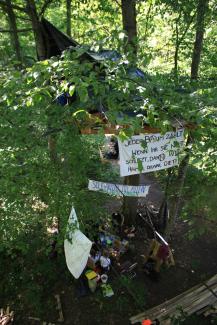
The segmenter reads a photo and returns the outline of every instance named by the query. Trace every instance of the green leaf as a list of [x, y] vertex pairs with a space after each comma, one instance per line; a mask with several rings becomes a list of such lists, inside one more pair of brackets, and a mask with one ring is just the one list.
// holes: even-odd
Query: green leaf
[[146, 149], [147, 147], [147, 142], [145, 140], [141, 140], [141, 142], [140, 142], [143, 149]]
[[55, 61], [52, 65], [52, 67], [56, 68], [56, 66], [57, 68], [59, 64], [58, 60], [56, 63]]
[[118, 135], [118, 136], [121, 141], [122, 142], [123, 142], [128, 139], [129, 139], [129, 137], [124, 130], [121, 130]]
[[74, 96], [73, 95], [75, 91], [75, 85], [71, 85], [69, 88], [69, 92], [70, 96]]
[[87, 111], [86, 111], [82, 109], [81, 109], [77, 111], [72, 114], [73, 116], [74, 117], [78, 117], [76, 116], [82, 113], [83, 115], [83, 113], [88, 114]]
[[31, 106], [33, 102], [33, 98], [31, 97], [29, 98], [28, 98], [26, 102], [26, 106], [29, 107]]
[[78, 86], [77, 89], [80, 100], [80, 101], [84, 103], [87, 102], [89, 97], [88, 94], [87, 88], [81, 85], [82, 86]]
[[124, 32], [120, 32], [118, 35], [118, 38], [121, 40], [123, 40], [126, 36]]
[[140, 173], [143, 171], [143, 165], [141, 160], [139, 159], [137, 159], [138, 169]]

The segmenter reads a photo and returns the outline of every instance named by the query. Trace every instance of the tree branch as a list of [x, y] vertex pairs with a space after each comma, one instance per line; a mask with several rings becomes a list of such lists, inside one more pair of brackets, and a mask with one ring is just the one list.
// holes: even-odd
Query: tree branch
[[[13, 9], [21, 11], [27, 13], [27, 9], [25, 7], [21, 7], [17, 5], [13, 4], [11, 6]], [[9, 4], [6, 2], [8, 1], [0, 0], [0, 5], [7, 7], [9, 7]]]
[[[7, 30], [3, 29], [0, 28], [0, 33], [14, 33], [14, 30], [6, 29]], [[31, 28], [24, 28], [26, 29], [21, 29], [17, 30], [18, 34], [20, 32], [26, 32], [34, 30]]]
[[31, 19], [27, 17], [16, 15], [17, 20], [18, 19], [22, 19], [20, 20], [31, 22]]
[[121, 8], [121, 3], [118, 2], [118, 0], [115, 0], [115, 1], [119, 8]]
[[43, 15], [47, 8], [53, 1], [54, 0], [45, 0], [45, 1], [40, 11], [39, 15], [40, 17], [43, 16]]
[[192, 16], [190, 20], [186, 26], [186, 27], [183, 33], [180, 38], [179, 42], [179, 46], [181, 44], [184, 39], [185, 36], [187, 32], [190, 27], [190, 26], [192, 23], [196, 15], [196, 11], [193, 16], [192, 14]]

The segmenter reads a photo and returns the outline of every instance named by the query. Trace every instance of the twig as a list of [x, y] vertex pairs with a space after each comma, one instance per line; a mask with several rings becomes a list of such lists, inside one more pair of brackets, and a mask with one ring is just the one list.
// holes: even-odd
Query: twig
[[[14, 33], [14, 30], [6, 29], [0, 29], [0, 33]], [[18, 33], [22, 32], [26, 32], [34, 30], [31, 28], [23, 28], [25, 29], [21, 29], [17, 30]]]
[[17, 10], [24, 12], [28, 13], [27, 12], [27, 9], [25, 7], [21, 7], [17, 5], [13, 4], [8, 4], [7, 1], [1, 0], [0, 1], [0, 5], [8, 7], [10, 6], [14, 9]]
[[61, 297], [57, 294], [56, 296], [55, 294], [55, 297], [57, 301], [57, 309], [59, 313], [59, 317], [58, 321], [60, 322], [64, 322], [64, 319], [62, 309], [60, 298]]
[[45, 0], [45, 1], [40, 11], [39, 15], [40, 17], [43, 16], [47, 8], [52, 2], [54, 0]]

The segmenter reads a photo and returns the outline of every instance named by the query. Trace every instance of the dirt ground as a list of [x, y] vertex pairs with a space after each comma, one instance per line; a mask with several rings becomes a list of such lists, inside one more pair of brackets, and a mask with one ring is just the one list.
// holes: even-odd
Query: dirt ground
[[[28, 324], [33, 325], [42, 324], [42, 320], [50, 323], [61, 324], [58, 320], [59, 316], [54, 295], [56, 294], [60, 295], [64, 319], [63, 325], [129, 325], [129, 318], [151, 307], [159, 304], [173, 297], [199, 283], [210, 278], [212, 276], [217, 273], [217, 261], [216, 257], [217, 247], [217, 238], [212, 234], [207, 234], [191, 241], [187, 239], [188, 226], [185, 222], [178, 222], [171, 238], [170, 246], [173, 250], [176, 266], [161, 269], [159, 281], [152, 281], [144, 272], [143, 267], [143, 260], [140, 254], [145, 254], [148, 246], [148, 242], [146, 230], [142, 227], [138, 227], [136, 237], [130, 241], [130, 251], [121, 258], [121, 262], [127, 260], [138, 263], [136, 270], [136, 277], [131, 280], [126, 277], [122, 278], [115, 263], [113, 263], [114, 270], [109, 273], [109, 281], [114, 291], [114, 296], [105, 299], [102, 294], [101, 288], [98, 288], [95, 293], [89, 293], [85, 296], [79, 298], [77, 290], [77, 281], [73, 279], [66, 267], [64, 258], [59, 258], [55, 261], [54, 272], [56, 272], [55, 280], [52, 287], [48, 292], [44, 292], [44, 297], [41, 303], [43, 311], [39, 316], [35, 310], [17, 310], [15, 305], [15, 325], [24, 325]], [[150, 203], [156, 205], [162, 197], [159, 185], [153, 182], [153, 178], [149, 178], [141, 181], [152, 184], [150, 196], [147, 198]], [[113, 200], [106, 207], [111, 211], [118, 210], [121, 201]], [[36, 317], [40, 317], [41, 322], [30, 320], [29, 316]], [[185, 325], [190, 325], [194, 324], [191, 320], [190, 323], [186, 322]], [[195, 324], [199, 325], [198, 319]]]
[[[122, 258], [134, 262], [138, 262], [135, 278], [127, 282], [128, 288], [133, 292], [134, 296], [133, 298], [124, 285], [120, 281], [120, 277], [112, 270], [109, 275], [109, 281], [114, 291], [114, 296], [108, 298], [104, 298], [99, 287], [95, 293], [89, 293], [83, 297], [78, 297], [76, 289], [76, 281], [69, 277], [64, 280], [64, 274], [60, 275], [48, 296], [50, 297], [55, 294], [60, 295], [64, 317], [64, 325], [95, 325], [99, 324], [112, 325], [122, 325], [129, 324], [129, 318], [144, 310], [161, 303], [173, 297], [217, 273], [217, 262], [216, 258], [217, 246], [216, 238], [207, 235], [191, 241], [186, 240], [187, 224], [180, 222], [177, 226], [172, 239], [171, 246], [173, 248], [176, 265], [168, 269], [166, 268], [162, 269], [159, 281], [153, 281], [145, 274], [142, 268], [142, 259], [139, 253], [144, 254], [144, 248], [147, 247], [147, 239], [143, 236], [143, 232], [139, 231], [138, 236], [131, 243], [134, 249]], [[41, 317], [41, 319], [58, 324], [58, 313], [55, 309], [55, 301], [53, 298], [53, 304], [48, 313]], [[39, 322], [32, 321], [18, 317], [14, 324], [39, 324]], [[31, 315], [36, 317], [38, 315]], [[53, 313], [51, 311], [53, 307]]]

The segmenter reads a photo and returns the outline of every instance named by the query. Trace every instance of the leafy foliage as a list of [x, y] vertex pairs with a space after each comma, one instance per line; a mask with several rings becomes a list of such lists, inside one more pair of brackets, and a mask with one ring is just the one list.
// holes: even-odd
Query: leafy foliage
[[[22, 52], [22, 68], [18, 69], [9, 33], [1, 32], [0, 47], [0, 197], [0, 242], [1, 264], [6, 263], [10, 281], [6, 287], [2, 281], [0, 290], [3, 294], [13, 298], [23, 291], [23, 299], [32, 300], [33, 295], [36, 307], [43, 296], [42, 288], [37, 284], [43, 282], [47, 290], [52, 284], [55, 267], [48, 258], [51, 248], [52, 239], [46, 230], [56, 217], [59, 221], [60, 233], [59, 252], [62, 259], [62, 244], [69, 212], [73, 203], [78, 214], [82, 230], [89, 230], [87, 226], [105, 216], [104, 205], [106, 195], [87, 191], [87, 180], [91, 178], [107, 181], [118, 180], [118, 175], [110, 165], [101, 164], [97, 149], [103, 142], [103, 131], [94, 137], [80, 134], [80, 127], [88, 127], [93, 123], [99, 126], [99, 121], [92, 118], [90, 112], [103, 106], [111, 124], [117, 123], [130, 125], [120, 131], [119, 138], [125, 139], [138, 131], [140, 127], [146, 124], [165, 132], [171, 129], [171, 123], [180, 126], [183, 121], [191, 126], [186, 131], [192, 140], [186, 148], [186, 152], [190, 152], [190, 168], [184, 190], [185, 209], [182, 216], [192, 223], [190, 237], [211, 229], [216, 220], [215, 194], [217, 165], [216, 156], [216, 110], [217, 102], [216, 79], [216, 3], [211, 0], [206, 19], [206, 29], [201, 67], [201, 79], [195, 83], [188, 79], [195, 31], [195, 13], [197, 1], [150, 0], [137, 2], [138, 45], [137, 66], [146, 72], [141, 78], [132, 73], [132, 59], [129, 53], [124, 53], [126, 35], [121, 26], [121, 9], [117, 1], [92, 0], [88, 2], [75, 0], [72, 7], [72, 35], [84, 46], [79, 46], [73, 51], [66, 51], [60, 56], [37, 63], [33, 31], [19, 32], [19, 40]], [[45, 12], [45, 17], [65, 32], [65, 1], [51, 1]], [[117, 50], [121, 55], [117, 61], [106, 60], [101, 64], [81, 60], [81, 55], [90, 49], [97, 51], [108, 48]], [[14, 9], [17, 25], [19, 30], [31, 28], [31, 22], [27, 12]], [[169, 191], [169, 198], [173, 198], [178, 169], [174, 168], [172, 172], [172, 182]], [[0, 14], [2, 30], [9, 29], [8, 19], [3, 9]], [[58, 99], [63, 95], [74, 98], [64, 106], [60, 105]], [[177, 72], [174, 75], [174, 55], [178, 47]], [[163, 170], [159, 175], [164, 184], [168, 176]], [[39, 14], [45, 1], [37, 1], [37, 9]], [[11, 2], [17, 6], [23, 6], [25, 2], [17, 0]], [[143, 291], [137, 297], [142, 306]], [[201, 225], [200, 218], [206, 219], [207, 226]], [[135, 112], [133, 119], [124, 113]], [[2, 272], [1, 279], [7, 276]]]

